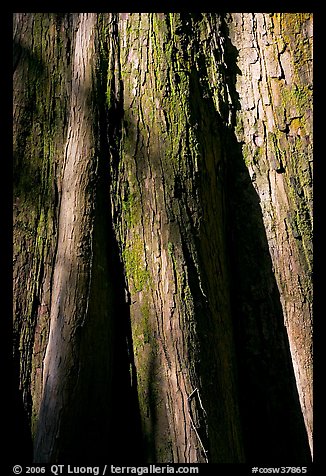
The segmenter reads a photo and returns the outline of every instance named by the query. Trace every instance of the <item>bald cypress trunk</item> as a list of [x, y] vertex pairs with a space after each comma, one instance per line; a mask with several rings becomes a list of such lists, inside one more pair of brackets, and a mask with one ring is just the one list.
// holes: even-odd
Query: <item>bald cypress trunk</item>
[[313, 447], [312, 418], [312, 269], [312, 140], [312, 51], [313, 19], [310, 13], [298, 14], [236, 14], [228, 16], [226, 24], [229, 31], [229, 49], [237, 53], [237, 63], [242, 75], [233, 76], [233, 93], [237, 103], [235, 134], [241, 146], [241, 152], [260, 205], [274, 275], [278, 290], [292, 361], [300, 402], [311, 451]]
[[132, 461], [193, 463], [198, 462], [238, 463], [248, 461], [306, 463], [309, 459], [308, 437], [312, 443], [311, 402], [311, 181], [311, 15], [219, 14], [14, 14], [14, 347], [18, 386], [34, 443], [34, 459], [38, 462]]
[[102, 157], [100, 125], [101, 103], [97, 103], [97, 95], [100, 83], [96, 73], [98, 62], [96, 34], [97, 15], [73, 15], [24, 14], [15, 16], [15, 47], [19, 58], [15, 72], [15, 189], [15, 266], [14, 293], [16, 298], [15, 329], [19, 342], [15, 350], [20, 352], [20, 383], [34, 438], [35, 457], [37, 461], [61, 461], [101, 455], [108, 444], [112, 381], [113, 276], [109, 258], [110, 242], [110, 220], [109, 201], [104, 191], [108, 181], [108, 175], [102, 165]]

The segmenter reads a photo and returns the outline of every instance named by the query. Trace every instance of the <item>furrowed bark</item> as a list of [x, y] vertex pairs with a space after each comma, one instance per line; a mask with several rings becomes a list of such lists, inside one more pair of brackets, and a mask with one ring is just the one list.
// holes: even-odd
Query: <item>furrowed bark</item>
[[13, 286], [14, 300], [14, 350], [20, 389], [22, 393], [23, 402], [29, 418], [32, 432], [34, 434], [41, 396], [42, 378], [42, 363], [48, 335], [52, 280], [58, 225], [58, 213], [60, 177], [64, 153], [63, 149], [67, 124], [66, 117], [68, 97], [70, 45], [67, 37], [59, 33], [70, 29], [69, 16], [65, 20], [58, 15], [28, 14], [14, 14], [14, 88], [13, 92], [14, 146], [14, 203], [13, 216], [14, 246], [13, 250], [14, 276]]
[[68, 128], [62, 177], [56, 259], [54, 267], [49, 339], [44, 360], [43, 379], [43, 391], [36, 442], [36, 455], [39, 460], [64, 460], [93, 458], [97, 455], [103, 457], [102, 452], [108, 442], [111, 386], [111, 354], [112, 300], [110, 287], [111, 271], [108, 266], [107, 245], [107, 236], [101, 237], [106, 219], [98, 215], [106, 210], [98, 200], [98, 169], [100, 160], [98, 146], [95, 97], [96, 79], [96, 28], [97, 16], [93, 14], [81, 14], [74, 17], [73, 27], [75, 31], [72, 60], [72, 70]]
[[227, 20], [231, 42], [238, 52], [237, 64], [241, 72], [237, 77], [236, 86], [239, 104], [235, 128], [237, 139], [242, 145], [242, 152], [253, 185], [258, 195], [275, 276], [277, 282], [291, 353], [300, 402], [310, 446], [312, 452], [312, 278], [312, 88], [312, 51], [313, 19], [310, 13], [298, 14], [231, 14]]
[[[106, 176], [100, 176], [101, 164], [98, 110], [95, 100], [97, 81], [97, 16], [93, 14], [67, 15], [63, 17], [39, 14], [35, 16], [31, 15], [17, 22], [18, 26], [26, 26], [29, 34], [24, 45], [21, 33], [18, 48], [23, 56], [17, 66], [17, 74], [34, 73], [33, 64], [42, 69], [47, 63], [54, 72], [45, 70], [40, 80], [43, 89], [39, 90], [28, 81], [28, 89], [22, 79], [17, 78], [17, 113], [17, 140], [22, 140], [23, 133], [30, 134], [24, 151], [18, 143], [17, 173], [19, 186], [26, 178], [19, 170], [18, 165], [28, 167], [29, 181], [35, 166], [42, 189], [18, 190], [19, 216], [26, 220], [36, 236], [36, 249], [29, 255], [29, 247], [16, 257], [25, 266], [33, 270], [34, 275], [27, 274], [32, 291], [25, 287], [23, 275], [15, 280], [15, 294], [20, 297], [20, 303], [32, 306], [26, 319], [17, 319], [17, 328], [21, 336], [21, 384], [26, 398], [33, 399], [33, 432], [35, 436], [35, 457], [38, 462], [78, 459], [87, 447], [83, 458], [91, 458], [102, 454], [108, 443], [112, 361], [112, 277], [108, 259], [109, 216], [107, 199], [100, 191]], [[25, 121], [21, 111], [30, 111], [28, 102], [36, 99], [41, 105], [33, 110]], [[32, 56], [34, 42], [41, 49]], [[17, 234], [18, 239], [26, 240], [26, 234]], [[31, 250], [34, 242], [31, 238], [29, 244]], [[46, 130], [40, 132], [36, 125]]]
[[[117, 179], [111, 194], [116, 225], [130, 296], [130, 308], [133, 344], [138, 382], [138, 395], [148, 461], [204, 462], [208, 460], [225, 462], [242, 461], [243, 456], [236, 396], [234, 355], [225, 253], [225, 239], [223, 227], [223, 186], [218, 182], [224, 169], [216, 114], [210, 100], [201, 105], [202, 93], [197, 70], [201, 58], [198, 30], [192, 37], [191, 28], [195, 26], [190, 17], [186, 26], [178, 15], [153, 14], [121, 14], [119, 18], [120, 79], [123, 83], [123, 112], [119, 162], [112, 165], [118, 169]], [[192, 51], [186, 43], [184, 27], [189, 35]], [[212, 208], [206, 209], [205, 202], [212, 199]]]

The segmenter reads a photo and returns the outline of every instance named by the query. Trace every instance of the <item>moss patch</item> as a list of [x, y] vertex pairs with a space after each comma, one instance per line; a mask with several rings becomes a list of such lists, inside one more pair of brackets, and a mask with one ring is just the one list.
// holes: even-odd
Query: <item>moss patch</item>
[[127, 194], [126, 194], [122, 202], [122, 208], [124, 215], [125, 220], [128, 227], [131, 227], [137, 224], [140, 219], [140, 209], [139, 202], [135, 193], [129, 193]]
[[133, 240], [130, 245], [125, 248], [123, 252], [123, 258], [128, 282], [132, 284], [134, 291], [139, 292], [143, 290], [145, 286], [149, 283], [150, 279], [150, 274], [145, 263], [144, 256], [144, 246], [141, 238], [137, 236]]

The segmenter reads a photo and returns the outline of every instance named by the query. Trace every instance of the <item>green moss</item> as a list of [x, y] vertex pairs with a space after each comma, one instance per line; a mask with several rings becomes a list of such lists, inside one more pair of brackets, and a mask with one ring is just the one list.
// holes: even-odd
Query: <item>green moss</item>
[[244, 130], [242, 118], [240, 117], [238, 117], [236, 123], [235, 130], [235, 134], [238, 140], [239, 141], [243, 141], [244, 134]]
[[253, 156], [252, 151], [250, 145], [249, 146], [246, 142], [242, 147], [242, 153], [245, 164], [248, 168], [251, 164], [253, 159], [252, 154]]
[[141, 215], [141, 210], [139, 205], [139, 201], [137, 197], [136, 193], [130, 193], [128, 192], [123, 199], [122, 204], [122, 209], [124, 214], [124, 218], [128, 227], [134, 226], [135, 225], [139, 222]]
[[312, 89], [308, 85], [300, 86], [294, 84], [293, 86], [281, 88], [281, 97], [282, 105], [285, 109], [287, 111], [294, 106], [296, 111], [291, 113], [292, 117], [300, 117], [300, 121], [302, 128], [304, 125], [304, 117], [312, 108]]
[[272, 132], [268, 132], [267, 139], [267, 146], [270, 152], [270, 158], [272, 162], [271, 164], [274, 170], [278, 170], [282, 167], [282, 163], [284, 166], [286, 162], [286, 157], [284, 152], [280, 147], [278, 138], [278, 134]]
[[265, 147], [263, 146], [257, 146], [254, 151], [253, 157], [253, 161], [256, 166], [260, 161], [262, 157], [263, 154], [265, 154]]
[[130, 282], [136, 292], [142, 291], [146, 285], [150, 282], [150, 274], [144, 261], [144, 246], [141, 238], [138, 236], [133, 239], [133, 241], [123, 250], [123, 259], [128, 282]]
[[186, 286], [184, 288], [184, 300], [188, 306], [189, 305], [192, 304], [193, 300], [192, 294], [190, 288], [188, 284], [186, 284]]
[[171, 258], [173, 258], [174, 248], [174, 247], [173, 243], [169, 242], [168, 243], [168, 253]]
[[304, 113], [309, 105], [312, 99], [312, 92], [311, 88], [308, 87], [310, 86], [300, 86], [294, 85], [293, 89], [292, 90], [292, 95], [294, 98], [299, 108], [299, 113]]

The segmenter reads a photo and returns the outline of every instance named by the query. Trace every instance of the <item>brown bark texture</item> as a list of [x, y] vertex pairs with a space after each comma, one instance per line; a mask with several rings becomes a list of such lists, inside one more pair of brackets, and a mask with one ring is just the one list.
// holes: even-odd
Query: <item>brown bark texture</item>
[[37, 462], [159, 462], [194, 463], [285, 462], [300, 464], [310, 462], [312, 445], [312, 14], [81, 13], [14, 13], [14, 326], [14, 356], [17, 404], [23, 407]]
[[239, 103], [236, 125], [237, 140], [242, 143], [242, 151], [251, 179], [258, 195], [275, 276], [279, 291], [300, 401], [310, 445], [312, 451], [312, 252], [312, 163], [313, 159], [312, 150], [312, 54], [313, 20], [311, 13], [299, 14], [233, 14], [228, 19], [230, 41], [237, 50], [237, 64], [241, 72], [234, 85]]

